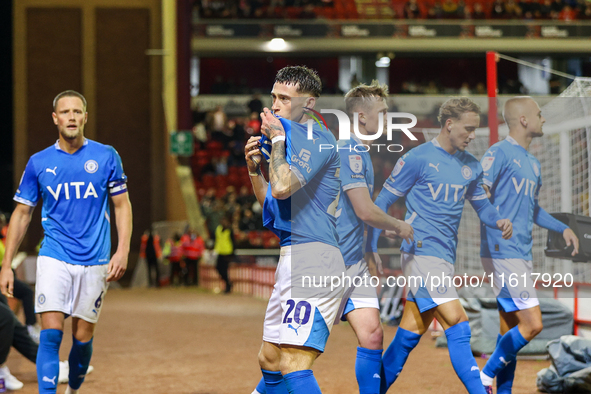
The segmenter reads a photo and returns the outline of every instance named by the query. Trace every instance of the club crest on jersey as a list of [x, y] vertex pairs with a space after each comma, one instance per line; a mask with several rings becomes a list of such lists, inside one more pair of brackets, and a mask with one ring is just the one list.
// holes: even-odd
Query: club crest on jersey
[[482, 161], [482, 166], [484, 171], [488, 171], [492, 166], [495, 159], [495, 157], [490, 156], [488, 157], [484, 157]]
[[349, 157], [349, 163], [351, 170], [355, 173], [361, 173], [362, 169], [362, 159], [360, 155], [352, 155], [350, 156]]
[[470, 167], [466, 165], [464, 166], [463, 166], [461, 170], [462, 176], [466, 179], [470, 179], [472, 176], [472, 171]]
[[84, 168], [86, 172], [91, 173], [91, 174], [96, 172], [98, 169], [98, 163], [94, 160], [89, 160], [84, 164]]
[[395, 176], [399, 174], [403, 167], [405, 163], [402, 159], [399, 159], [392, 172], [392, 175]]
[[538, 164], [532, 163], [532, 166], [535, 176], [539, 176], [539, 169], [537, 165]]

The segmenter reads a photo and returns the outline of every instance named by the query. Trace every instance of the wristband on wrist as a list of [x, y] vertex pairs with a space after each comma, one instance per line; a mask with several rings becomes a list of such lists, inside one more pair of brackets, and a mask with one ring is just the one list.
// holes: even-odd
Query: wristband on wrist
[[272, 139], [272, 144], [276, 144], [274, 143], [281, 141], [285, 141], [286, 137], [284, 136], [277, 136]]

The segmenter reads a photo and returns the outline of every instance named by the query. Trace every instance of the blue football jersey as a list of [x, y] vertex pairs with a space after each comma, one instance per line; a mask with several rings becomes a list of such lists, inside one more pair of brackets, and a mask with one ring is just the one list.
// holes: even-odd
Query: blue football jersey
[[349, 190], [357, 188], [367, 188], [371, 199], [373, 195], [374, 181], [374, 174], [370, 154], [364, 151], [358, 152], [353, 148], [361, 142], [354, 134], [350, 140], [339, 140], [338, 147], [341, 163], [340, 177], [342, 190], [338, 205], [336, 214], [337, 218], [337, 229], [339, 237], [339, 246], [345, 262], [347, 266], [355, 264], [363, 258], [365, 241], [364, 236], [365, 223], [357, 217], [353, 206], [346, 192]]
[[[466, 151], [457, 151], [452, 156], [442, 148], [436, 138], [411, 150], [398, 160], [381, 193], [388, 192], [400, 197], [406, 196], [407, 211], [405, 221], [414, 227], [414, 242], [410, 243], [403, 240], [401, 250], [411, 254], [438, 257], [455, 264], [458, 231], [465, 200], [478, 200], [486, 198], [486, 193], [482, 187], [483, 173], [480, 163], [473, 155]], [[372, 241], [377, 244], [377, 239]]]
[[123, 171], [121, 159], [113, 147], [105, 145], [86, 139], [83, 146], [73, 154], [63, 151], [57, 142], [52, 146], [30, 157], [14, 198], [17, 202], [35, 207], [41, 197], [43, 201], [42, 212], [42, 224], [45, 236], [38, 255], [51, 257], [71, 264], [86, 265], [97, 265], [108, 264], [110, 257], [110, 215], [108, 196], [127, 192], [127, 178]]
[[339, 156], [335, 149], [320, 149], [321, 144], [336, 146], [336, 140], [330, 131], [314, 125], [313, 130], [313, 139], [307, 140], [307, 125], [279, 118], [289, 139], [290, 145], [286, 145], [286, 157], [292, 171], [300, 181], [302, 188], [297, 191], [290, 197], [284, 200], [279, 200], [272, 197], [271, 186], [268, 187], [263, 209], [263, 223], [280, 237], [280, 246], [313, 242], [321, 242], [337, 247], [336, 219], [335, 215], [340, 193], [340, 182], [339, 178], [340, 164]]
[[513, 224], [513, 237], [507, 240], [502, 239], [501, 233], [481, 224], [481, 256], [491, 258], [518, 258], [528, 260], [532, 260], [532, 248], [533, 244], [532, 233], [534, 221], [534, 211], [538, 198], [538, 194], [542, 184], [540, 162], [510, 136], [504, 140], [491, 146], [481, 160], [484, 173], [484, 182], [490, 189], [492, 195], [491, 202], [503, 218], [508, 218]]

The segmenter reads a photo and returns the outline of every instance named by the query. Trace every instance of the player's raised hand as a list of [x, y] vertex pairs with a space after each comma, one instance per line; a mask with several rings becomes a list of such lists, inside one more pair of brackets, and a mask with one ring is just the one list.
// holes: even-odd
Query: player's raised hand
[[505, 239], [511, 239], [513, 230], [511, 221], [508, 219], [502, 219], [496, 222], [497, 226], [502, 232], [502, 238]]
[[259, 148], [259, 142], [261, 138], [260, 136], [254, 136], [250, 137], [245, 146], [245, 157], [247, 165], [249, 172], [255, 172], [258, 170], [260, 163], [263, 158]]
[[573, 251], [571, 255], [574, 256], [578, 254], [579, 244], [579, 240], [575, 233], [569, 228], [566, 228], [563, 233], [563, 237], [566, 242], [567, 246], [569, 246], [573, 245], [574, 247]]
[[271, 140], [278, 136], [285, 136], [285, 132], [283, 126], [277, 117], [273, 114], [274, 113], [265, 106], [261, 115], [262, 122], [261, 127], [261, 131], [265, 136]]
[[396, 231], [391, 231], [389, 230], [385, 231], [385, 235], [387, 238], [394, 239], [398, 237], [405, 239], [408, 243], [412, 243], [414, 240], [414, 231], [413, 227], [409, 224], [403, 221], [399, 220], [399, 229]]
[[13, 297], [14, 275], [12, 270], [10, 267], [10, 262], [4, 261], [2, 267], [7, 266], [4, 268], [0, 269], [0, 292], [7, 297], [11, 298]]
[[107, 282], [116, 281], [120, 279], [125, 273], [127, 268], [128, 260], [127, 254], [123, 253], [116, 252], [112, 257], [109, 263], [108, 267], [108, 271]]

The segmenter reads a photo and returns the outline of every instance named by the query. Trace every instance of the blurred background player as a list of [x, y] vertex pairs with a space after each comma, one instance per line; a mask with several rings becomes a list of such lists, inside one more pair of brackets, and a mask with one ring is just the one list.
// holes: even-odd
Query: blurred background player
[[[311, 368], [315, 360], [324, 349], [338, 310], [343, 293], [343, 288], [330, 289], [329, 285], [316, 288], [302, 288], [300, 275], [343, 275], [345, 270], [343, 259], [338, 247], [335, 215], [340, 188], [339, 174], [340, 164], [339, 157], [335, 150], [317, 152], [319, 143], [337, 144], [330, 130], [321, 129], [318, 125], [313, 127], [313, 140], [308, 140], [305, 123], [308, 119], [303, 107], [313, 109], [322, 89], [320, 79], [315, 71], [302, 66], [284, 67], [277, 73], [272, 91], [272, 111], [264, 107], [261, 130], [273, 143], [269, 166], [269, 184], [260, 171], [261, 154], [259, 147], [260, 137], [250, 137], [245, 148], [245, 155], [252, 184], [258, 201], [264, 208], [263, 223], [280, 237], [281, 254], [275, 277], [276, 281], [266, 312], [262, 344], [259, 357], [267, 394], [303, 393], [312, 394], [321, 393]], [[291, 143], [286, 144], [286, 133]], [[296, 164], [292, 158], [299, 158]]]
[[[41, 314], [42, 328], [37, 359], [37, 373], [40, 393], [56, 393], [59, 368], [59, 350], [62, 339], [65, 317], [72, 316], [73, 343], [69, 358], [70, 367], [68, 393], [77, 393], [86, 375], [92, 353], [92, 340], [109, 282], [120, 279], [126, 271], [132, 226], [131, 207], [121, 160], [114, 148], [84, 138], [84, 127], [87, 121], [86, 100], [80, 93], [69, 90], [57, 95], [53, 103], [53, 120], [58, 129], [59, 138], [54, 145], [32, 156], [29, 160], [14, 198], [18, 203], [12, 215], [6, 241], [6, 252], [0, 273], [0, 291], [7, 296], [12, 298], [14, 278], [10, 263], [25, 235], [33, 210], [39, 200], [43, 198], [42, 221], [45, 236], [37, 262], [36, 295], [36, 312]], [[110, 219], [108, 199], [110, 194], [115, 210], [119, 246], [110, 259]]]
[[[13, 347], [26, 358], [33, 363], [36, 363], [39, 344], [30, 336], [27, 329], [19, 320], [9, 307], [8, 302], [5, 296], [0, 293], [0, 377], [5, 380], [6, 389], [11, 390], [19, 390], [25, 385], [12, 375], [7, 365], [5, 365], [11, 346]], [[68, 360], [59, 362], [59, 368], [58, 383], [67, 383], [69, 370]], [[87, 374], [91, 373], [93, 367], [89, 365]]]
[[140, 257], [146, 259], [148, 271], [148, 283], [150, 287], [160, 287], [160, 283], [159, 281], [160, 277], [159, 262], [162, 256], [162, 252], [160, 244], [160, 238], [158, 234], [152, 231], [152, 229], [147, 229], [142, 236], [140, 248]]
[[225, 283], [225, 293], [227, 294], [231, 292], [232, 288], [232, 284], [229, 278], [228, 269], [231, 261], [234, 255], [234, 234], [231, 225], [231, 221], [228, 216], [224, 216], [221, 221], [221, 224], [215, 229], [214, 249], [217, 253], [216, 268], [220, 276]]
[[[477, 365], [470, 348], [471, 331], [466, 314], [451, 283], [453, 277], [457, 243], [457, 235], [465, 200], [469, 200], [483, 223], [492, 228], [498, 228], [504, 238], [511, 238], [512, 226], [510, 221], [502, 218], [488, 200], [482, 185], [483, 168], [475, 157], [464, 150], [475, 137], [475, 131], [480, 122], [480, 107], [468, 98], [451, 98], [440, 107], [438, 119], [441, 125], [441, 132], [436, 138], [409, 151], [397, 163], [376, 200], [376, 204], [385, 211], [399, 198], [406, 196], [406, 222], [414, 226], [414, 241], [410, 243], [404, 240], [401, 247], [401, 266], [405, 277], [422, 277], [422, 283], [410, 280], [407, 298], [401, 322], [394, 338], [383, 357], [382, 393], [386, 392], [402, 370], [409, 354], [418, 343], [434, 318], [441, 324], [446, 334], [451, 362], [457, 375], [471, 394], [484, 393]], [[380, 229], [370, 232], [372, 250], [376, 251]], [[429, 277], [448, 278], [449, 282], [444, 282], [435, 287]]]
[[183, 281], [183, 271], [185, 267], [184, 264], [182, 252], [181, 237], [179, 233], [175, 233], [172, 238], [168, 239], [165, 243], [163, 254], [168, 261], [170, 265], [170, 284], [172, 285], [181, 284]]
[[194, 228], [189, 227], [186, 233], [181, 237], [182, 251], [184, 259], [186, 271], [185, 280], [185, 285], [192, 285], [197, 286], [199, 282], [198, 265], [199, 260], [202, 256], [205, 249], [205, 244], [203, 239]]
[[[579, 240], [568, 226], [554, 218], [538, 205], [538, 197], [542, 184], [540, 163], [528, 150], [533, 138], [543, 136], [542, 127], [545, 120], [537, 103], [530, 97], [523, 96], [510, 99], [505, 103], [503, 115], [510, 132], [506, 139], [491, 146], [481, 160], [484, 173], [484, 187], [490, 194], [490, 200], [502, 216], [512, 220], [515, 236], [508, 240], [501, 239], [497, 231], [491, 231], [485, 225], [481, 225], [481, 254], [483, 267], [488, 274], [494, 273], [494, 288], [497, 299], [501, 325], [496, 349], [487, 362], [481, 373], [482, 381], [488, 393], [492, 394], [493, 377], [497, 376], [497, 393], [506, 394], [511, 393], [516, 363], [517, 352], [536, 336], [543, 328], [541, 311], [535, 287], [531, 279], [532, 269], [533, 224], [562, 234], [567, 244], [574, 247], [573, 256], [578, 253]], [[527, 278], [527, 284], [520, 281], [518, 286], [512, 288], [508, 279], [510, 275]]]
[[[14, 298], [21, 301], [24, 313], [26, 327], [28, 332], [31, 337], [37, 344], [39, 343], [40, 329], [37, 321], [34, 306], [35, 308], [35, 301], [34, 292], [28, 284], [14, 277]], [[5, 229], [7, 229], [5, 215], [0, 213], [0, 267], [1, 269], [3, 258], [5, 253], [4, 238], [3, 234]], [[17, 311], [13, 304], [13, 310]]]

